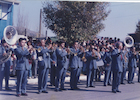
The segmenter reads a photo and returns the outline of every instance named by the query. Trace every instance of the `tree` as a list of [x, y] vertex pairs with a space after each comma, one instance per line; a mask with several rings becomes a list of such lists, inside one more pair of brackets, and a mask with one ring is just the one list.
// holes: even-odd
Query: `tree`
[[139, 20], [136, 26], [136, 30], [135, 33], [138, 34], [140, 34], [140, 22]]
[[110, 12], [111, 11], [106, 9], [109, 5], [109, 3], [105, 2], [80, 2], [74, 1], [76, 2], [68, 1], [54, 1], [52, 2], [44, 2], [43, 9], [43, 14], [45, 25], [46, 27], [50, 29], [60, 38], [64, 38], [67, 42], [71, 42], [75, 40], [79, 40], [80, 41], [92, 39], [92, 35], [93, 36], [97, 34], [102, 30], [104, 29], [104, 25], [103, 22], [109, 14]]
[[136, 30], [135, 33], [137, 38], [140, 39], [140, 20], [139, 20], [136, 26]]

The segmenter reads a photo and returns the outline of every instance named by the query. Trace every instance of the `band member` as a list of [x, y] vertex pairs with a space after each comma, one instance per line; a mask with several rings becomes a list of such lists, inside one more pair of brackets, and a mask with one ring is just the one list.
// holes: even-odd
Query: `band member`
[[[32, 61], [33, 61], [32, 57], [27, 61], [29, 61], [29, 65], [28, 78], [31, 79], [32, 75], [32, 69], [31, 71], [32, 67]], [[28, 47], [26, 48], [33, 48], [31, 44], [31, 41], [28, 41], [27, 44]], [[33, 54], [33, 50], [28, 51], [31, 53], [29, 54]]]
[[13, 68], [12, 72], [12, 76], [15, 76], [16, 74], [15, 67], [16, 69], [16, 58], [17, 60], [15, 53], [14, 55], [14, 49], [18, 48], [17, 47], [17, 45], [15, 44], [10, 47], [13, 49], [13, 51], [11, 56], [12, 64], [12, 70]]
[[123, 52], [124, 59], [123, 64], [123, 71], [121, 77], [121, 84], [125, 85], [124, 80], [125, 78], [126, 80], [126, 71], [128, 67], [128, 50], [125, 46]]
[[28, 60], [31, 56], [29, 52], [29, 50], [32, 48], [25, 48], [26, 39], [24, 38], [20, 38], [19, 41], [19, 46], [16, 46], [18, 47], [14, 50], [16, 57], [17, 55], [17, 63], [16, 67], [17, 73], [17, 85], [16, 92], [18, 97], [22, 96], [20, 95], [27, 96], [26, 89], [27, 79], [29, 67], [29, 63]]
[[83, 67], [83, 62], [86, 62], [88, 60], [84, 57], [86, 56], [85, 50], [82, 46], [81, 47], [79, 43], [79, 48], [81, 52], [84, 52], [83, 56], [79, 57], [79, 64], [80, 62], [78, 69], [77, 70], [78, 82], [79, 84], [80, 82], [80, 77], [81, 71]]
[[111, 69], [113, 73], [112, 89], [113, 94], [114, 93], [119, 92], [122, 92], [119, 90], [119, 86], [121, 81], [121, 74], [123, 70], [123, 64], [122, 66], [123, 62], [123, 57], [121, 49], [122, 51], [122, 43], [121, 42], [117, 42], [116, 45], [116, 49], [113, 50], [111, 54], [112, 60]]
[[87, 52], [86, 56], [87, 60], [87, 82], [86, 86], [87, 84], [86, 88], [91, 87], [95, 87], [94, 81], [96, 73], [97, 67], [96, 61], [99, 59], [98, 56], [98, 55], [94, 47], [91, 47], [91, 51]]
[[50, 82], [51, 86], [55, 86], [55, 81], [56, 73], [57, 62], [56, 49], [58, 45], [57, 43], [53, 43], [51, 49], [52, 50], [55, 52], [50, 53], [51, 59], [56, 62], [54, 65], [51, 61], [51, 67], [50, 78]]
[[105, 73], [104, 82], [104, 86], [111, 85], [111, 64], [112, 60], [111, 55], [111, 47], [107, 47], [109, 48], [106, 48], [106, 50], [105, 54], [103, 58], [104, 66]]
[[[82, 70], [85, 75], [87, 71], [86, 65], [88, 64], [86, 64], [87, 62], [88, 61], [84, 61], [83, 64], [83, 69]], [[85, 50], [84, 56], [85, 55], [86, 57], [86, 52], [88, 52], [90, 47], [89, 43], [88, 45], [87, 43], [85, 48], [84, 46]]]
[[[2, 89], [3, 78], [5, 77], [5, 90], [13, 90], [9, 88], [9, 81], [10, 69], [11, 64], [12, 66], [11, 56], [6, 62], [0, 65], [0, 92]], [[2, 42], [2, 45], [0, 47], [0, 53], [1, 57], [3, 57], [7, 55], [7, 51], [9, 50], [8, 46], [9, 47], [5, 40], [0, 41]]]
[[[51, 47], [51, 45], [47, 47], [46, 48], [45, 41], [46, 43], [45, 39], [41, 39], [41, 46], [38, 47], [36, 51], [37, 51], [38, 65], [38, 94], [42, 93], [40, 92], [47, 93], [48, 93], [47, 89], [46, 91], [48, 78], [49, 70], [51, 67], [50, 62], [51, 64], [50, 53], [49, 55], [50, 50], [49, 50]], [[55, 63], [54, 60], [53, 63]]]
[[67, 62], [67, 56], [68, 54], [66, 50], [65, 49], [65, 42], [64, 41], [60, 41], [59, 44], [59, 46], [56, 50], [57, 62], [57, 66], [56, 73], [57, 71], [56, 76], [56, 81], [54, 82], [56, 82], [55, 86], [55, 90], [56, 92], [59, 91], [59, 82], [61, 78], [61, 83], [60, 90], [65, 90], [64, 87], [64, 82], [66, 73], [66, 69], [65, 71], [66, 67], [65, 69]]
[[82, 65], [81, 66], [82, 62], [81, 64], [79, 58], [82, 58], [83, 56], [83, 52], [81, 52], [78, 48], [78, 42], [76, 41], [74, 41], [73, 46], [74, 47], [70, 48], [71, 53], [70, 54], [70, 62], [69, 62], [71, 70], [70, 82], [70, 86], [72, 90], [76, 89], [80, 89], [77, 87], [78, 79], [79, 75], [78, 77], [79, 74], [77, 73], [78, 71], [78, 67], [79, 69]]
[[129, 55], [128, 53], [129, 58], [127, 59], [129, 59], [128, 66], [128, 72], [129, 70], [128, 77], [128, 83], [130, 84], [134, 84], [133, 80], [136, 67], [137, 67], [137, 64], [138, 56], [135, 50], [135, 47], [131, 47], [130, 50]]
[[[101, 82], [101, 76], [102, 72], [101, 67], [102, 69], [103, 65], [99, 65], [101, 66], [97, 65], [96, 75], [95, 80]], [[97, 53], [99, 57], [100, 58], [96, 61], [102, 61], [102, 58], [104, 54], [102, 53], [104, 52], [101, 52], [99, 47], [97, 47]], [[102, 54], [102, 55], [101, 56], [101, 54]]]

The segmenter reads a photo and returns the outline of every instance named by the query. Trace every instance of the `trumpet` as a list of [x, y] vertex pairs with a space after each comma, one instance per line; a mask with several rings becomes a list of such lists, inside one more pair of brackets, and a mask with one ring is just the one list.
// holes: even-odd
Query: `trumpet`
[[77, 53], [72, 52], [70, 49], [71, 48], [67, 48], [66, 50], [68, 54], [72, 55], [77, 56]]
[[86, 56], [85, 50], [81, 45], [80, 49], [83, 53], [84, 51], [84, 54], [82, 58], [82, 61], [84, 62], [88, 61], [87, 60], [85, 56]]

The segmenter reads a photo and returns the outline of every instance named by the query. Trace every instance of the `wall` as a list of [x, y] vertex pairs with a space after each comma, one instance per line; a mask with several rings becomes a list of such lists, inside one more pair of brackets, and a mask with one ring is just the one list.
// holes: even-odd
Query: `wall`
[[[4, 4], [4, 3], [0, 3], [0, 8], [2, 9], [0, 11], [3, 11], [0, 13], [0, 19], [3, 17], [4, 15], [5, 17], [2, 20], [0, 20], [0, 39], [2, 39], [3, 38], [3, 32], [5, 27], [9, 25], [13, 25], [13, 8], [14, 6], [12, 4]], [[6, 14], [7, 14], [7, 15]], [[6, 15], [6, 16], [5, 16]]]

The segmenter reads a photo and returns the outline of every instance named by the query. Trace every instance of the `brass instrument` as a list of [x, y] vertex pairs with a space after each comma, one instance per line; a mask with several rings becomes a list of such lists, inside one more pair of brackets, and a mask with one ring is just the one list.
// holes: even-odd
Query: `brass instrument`
[[134, 40], [131, 36], [127, 36], [124, 40], [124, 43], [126, 47], [132, 47], [134, 44]]
[[85, 58], [86, 54], [84, 51], [84, 56], [82, 57], [82, 61], [85, 62], [87, 61], [86, 56]]
[[[14, 45], [19, 38], [26, 38], [26, 39], [28, 38], [23, 35], [18, 35], [17, 31], [16, 30], [13, 26], [8, 26], [4, 29], [4, 33], [3, 31], [4, 38], [6, 42], [7, 43], [11, 46], [12, 45]], [[0, 64], [1, 64], [7, 61], [10, 57], [12, 53], [13, 52], [9, 50], [6, 55], [0, 58]]]
[[125, 62], [128, 62], [128, 58], [125, 56], [129, 53], [127, 52], [129, 51], [125, 52], [124, 58]]
[[35, 50], [39, 51], [37, 52], [41, 52], [41, 48], [39, 48]]
[[77, 53], [72, 52], [69, 47], [68, 49], [67, 47], [67, 50], [66, 50], [68, 54], [72, 55], [77, 56]]
[[82, 58], [82, 61], [85, 62], [87, 61], [86, 56], [85, 58], [86, 54], [86, 53], [83, 47], [81, 46], [80, 48], [83, 53], [84, 51], [84, 54]]

